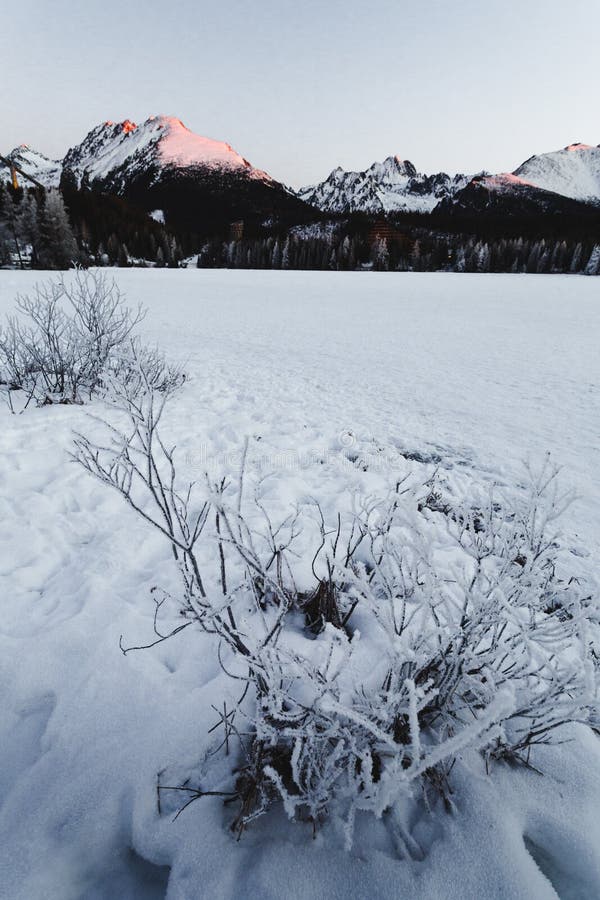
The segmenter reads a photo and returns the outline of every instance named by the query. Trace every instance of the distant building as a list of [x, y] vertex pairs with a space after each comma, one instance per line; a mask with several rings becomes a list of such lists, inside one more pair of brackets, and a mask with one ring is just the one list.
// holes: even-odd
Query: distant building
[[386, 240], [388, 246], [394, 244], [402, 250], [410, 249], [412, 242], [405, 232], [401, 231], [385, 218], [373, 220], [367, 232], [367, 242], [371, 247], [377, 240]]
[[244, 231], [244, 221], [237, 221], [230, 224], [230, 240], [234, 241], [238, 241], [243, 239]]

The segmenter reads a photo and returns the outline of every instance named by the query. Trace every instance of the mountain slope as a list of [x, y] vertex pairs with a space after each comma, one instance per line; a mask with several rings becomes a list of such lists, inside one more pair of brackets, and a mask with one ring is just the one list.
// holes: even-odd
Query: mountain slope
[[[315, 217], [316, 210], [327, 215], [417, 213], [435, 213], [454, 217], [474, 215], [521, 217], [595, 214], [600, 208], [600, 147], [576, 143], [554, 152], [532, 156], [511, 173], [474, 176], [419, 173], [411, 162], [394, 155], [359, 172], [335, 168], [325, 181], [293, 192], [248, 161], [226, 143], [193, 134], [178, 118], [153, 115], [141, 124], [105, 122], [92, 129], [81, 143], [70, 149], [62, 161], [54, 161], [22, 144], [8, 155], [21, 169], [48, 187], [62, 185], [63, 189], [87, 188], [122, 198], [172, 226], [201, 234], [225, 232], [232, 221], [243, 220], [250, 229], [266, 221], [288, 224], [304, 223]], [[0, 180], [9, 181], [10, 170], [0, 166]]]
[[[62, 169], [62, 163], [51, 159], [23, 144], [9, 153], [7, 158], [14, 162], [18, 168], [38, 181], [45, 187], [58, 187], [60, 181]], [[2, 166], [0, 170], [0, 181], [8, 182], [11, 178], [9, 168]]]
[[121, 123], [106, 122], [93, 129], [79, 145], [68, 151], [63, 163], [63, 181], [73, 187], [87, 187], [123, 197], [149, 211], [161, 209], [167, 221], [200, 232], [222, 227], [237, 219], [256, 221], [269, 217], [304, 212], [305, 206], [295, 195], [265, 172], [255, 168], [228, 144], [195, 135], [178, 119], [166, 116], [152, 116], [139, 126], [128, 120]]
[[505, 215], [510, 217], [540, 215], [590, 215], [600, 208], [600, 148], [577, 143], [568, 146], [561, 150], [531, 157], [512, 172], [474, 178], [452, 197], [445, 198], [435, 211], [456, 214], [463, 213]]
[[74, 176], [78, 185], [100, 183], [115, 193], [125, 192], [129, 182], [143, 172], [153, 171], [158, 181], [162, 169], [194, 170], [235, 173], [266, 181], [272, 181], [269, 175], [253, 167], [226, 143], [199, 136], [188, 130], [178, 118], [165, 116], [150, 116], [141, 126], [127, 120], [121, 123], [105, 122], [93, 129], [79, 145], [69, 150], [63, 161], [64, 168]]
[[514, 171], [514, 175], [537, 187], [572, 199], [589, 203], [600, 204], [600, 147], [576, 143], [568, 146], [561, 150], [531, 157]]
[[445, 173], [426, 175], [419, 173], [411, 162], [392, 155], [381, 163], [377, 162], [362, 172], [346, 171], [338, 167], [321, 183], [300, 189], [298, 195], [304, 200], [324, 212], [331, 214], [344, 214], [358, 212], [373, 214], [384, 214], [392, 212], [430, 212], [442, 198], [452, 195], [469, 181], [466, 176], [459, 175], [451, 177]]

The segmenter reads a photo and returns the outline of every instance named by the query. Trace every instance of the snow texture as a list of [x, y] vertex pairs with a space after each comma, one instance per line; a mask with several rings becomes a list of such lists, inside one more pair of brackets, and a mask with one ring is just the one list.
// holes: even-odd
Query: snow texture
[[[444, 173], [425, 175], [418, 173], [413, 164], [394, 155], [362, 172], [348, 172], [338, 167], [320, 184], [303, 188], [298, 192], [301, 198], [328, 213], [366, 212], [374, 214], [396, 212], [432, 212], [440, 202], [453, 200], [469, 183], [469, 177], [462, 175], [451, 177]], [[596, 205], [600, 203], [600, 147], [576, 143], [561, 150], [531, 157], [513, 172], [477, 177], [484, 186], [494, 192], [507, 193], [525, 188], [537, 188], [572, 199]]]
[[[121, 190], [128, 179], [152, 170], [156, 179], [163, 168], [241, 173], [246, 177], [271, 181], [270, 176], [255, 168], [227, 143], [194, 134], [178, 118], [162, 115], [149, 117], [144, 123], [137, 125], [128, 119], [118, 124], [108, 120], [91, 130], [82, 142], [69, 150], [62, 161], [51, 160], [25, 145], [14, 149], [9, 155], [25, 173], [30, 174], [46, 187], [58, 187], [64, 168], [71, 173], [77, 185], [115, 180], [110, 189]], [[8, 167], [0, 167], [0, 179], [7, 181], [11, 178]]]
[[557, 151], [533, 156], [522, 164], [513, 172], [487, 176], [481, 179], [481, 184], [494, 193], [509, 193], [529, 188], [542, 190], [575, 200], [594, 205], [600, 205], [600, 147], [576, 143]]
[[[289, 823], [283, 810], [256, 823], [237, 843], [228, 831], [230, 814], [218, 796], [199, 799], [173, 823], [179, 797], [157, 809], [156, 779], [172, 784], [203, 778], [205, 756], [214, 746], [215, 711], [232, 690], [215, 657], [212, 638], [190, 630], [151, 650], [122, 656], [117, 641], [140, 644], [153, 639], [151, 587], [178, 588], [169, 546], [109, 492], [68, 461], [73, 429], [100, 436], [103, 431], [88, 413], [112, 414], [97, 400], [92, 407], [49, 406], [14, 416], [0, 406], [0, 847], [0, 896], [9, 900], [98, 900], [166, 897], [170, 900], [265, 898], [376, 898], [544, 900], [557, 897], [591, 900], [600, 896], [600, 740], [584, 726], [573, 727], [567, 744], [539, 749], [532, 761], [544, 774], [498, 764], [488, 777], [479, 759], [463, 753], [453, 773], [456, 812], [433, 815], [409, 801], [392, 819], [357, 818], [352, 852], [332, 823], [313, 838], [309, 826]], [[289, 504], [317, 494], [327, 512], [348, 492], [380, 493], [409, 465], [418, 473], [439, 469], [448, 486], [460, 493], [468, 482], [517, 489], [523, 458], [542, 459], [548, 450], [580, 498], [564, 517], [562, 539], [576, 571], [596, 584], [600, 534], [599, 364], [596, 344], [600, 315], [594, 279], [573, 277], [217, 271], [114, 270], [131, 304], [141, 301], [150, 308], [142, 333], [184, 367], [189, 376], [163, 424], [190, 479], [209, 468], [236, 478], [245, 437], [250, 438], [249, 471], [264, 475], [265, 496]], [[0, 312], [12, 311], [15, 293], [29, 290], [40, 273], [0, 271]]]
[[539, 188], [577, 200], [600, 204], [600, 148], [582, 144], [573, 144], [561, 150], [532, 157], [515, 170], [514, 175]]
[[[59, 185], [62, 169], [62, 162], [50, 159], [24, 144], [10, 152], [9, 157], [22, 171], [34, 178], [47, 188], [55, 188]], [[11, 177], [8, 167], [0, 166], [0, 180], [8, 182]], [[25, 180], [25, 187], [31, 183]]]
[[[72, 173], [78, 185], [98, 181], [108, 184], [111, 190], [121, 191], [130, 179], [151, 170], [156, 181], [164, 168], [236, 173], [255, 179], [272, 181], [271, 176], [255, 168], [227, 143], [196, 135], [174, 116], [151, 116], [139, 126], [128, 119], [118, 124], [108, 120], [92, 129], [80, 144], [70, 149], [62, 161], [54, 161], [22, 144], [8, 155], [26, 172], [48, 187], [58, 187], [63, 167]], [[419, 173], [412, 163], [396, 155], [374, 163], [362, 172], [345, 171], [338, 166], [323, 182], [302, 188], [296, 194], [302, 199], [329, 214], [360, 212], [375, 214], [401, 212], [431, 213], [441, 201], [453, 199], [469, 182], [471, 176], [461, 175], [450, 176], [443, 172], [430, 175]], [[600, 204], [600, 147], [575, 142], [561, 150], [533, 156], [512, 172], [483, 177], [482, 182], [491, 191], [509, 192], [514, 188], [533, 187], [586, 203]], [[0, 167], [0, 179], [7, 181], [10, 177], [9, 169]]]
[[440, 200], [451, 196], [466, 185], [469, 179], [462, 175], [451, 177], [444, 173], [425, 175], [419, 173], [411, 162], [392, 155], [381, 162], [376, 162], [363, 172], [345, 171], [338, 166], [323, 183], [299, 189], [300, 198], [328, 213], [349, 213], [358, 211], [376, 214], [395, 212], [431, 212]]
[[88, 134], [81, 144], [68, 151], [63, 162], [63, 167], [74, 175], [77, 184], [110, 181], [112, 190], [121, 190], [129, 179], [152, 170], [157, 180], [163, 168], [229, 171], [243, 174], [248, 177], [270, 180], [268, 175], [255, 169], [227, 143], [196, 135], [184, 126], [180, 119], [162, 115], [149, 117], [144, 123], [137, 125], [129, 120], [119, 123], [108, 121], [99, 125]]

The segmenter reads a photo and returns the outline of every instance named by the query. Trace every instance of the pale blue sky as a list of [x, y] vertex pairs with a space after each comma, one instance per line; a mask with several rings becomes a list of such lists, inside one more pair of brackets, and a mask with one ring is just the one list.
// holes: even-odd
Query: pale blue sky
[[33, 0], [15, 5], [4, 0], [0, 44], [2, 80], [1, 153], [23, 142], [57, 158], [101, 120], [139, 120], [160, 112], [179, 117], [195, 132], [227, 141], [254, 164], [294, 187], [324, 178], [336, 165], [360, 169], [393, 153], [412, 160], [420, 171], [509, 171], [533, 153], [556, 149], [574, 141], [600, 143], [598, 39], [600, 34], [600, 0], [523, 0], [522, 4], [480, 0], [364, 0], [265, 0], [261, 2], [186, 0]]

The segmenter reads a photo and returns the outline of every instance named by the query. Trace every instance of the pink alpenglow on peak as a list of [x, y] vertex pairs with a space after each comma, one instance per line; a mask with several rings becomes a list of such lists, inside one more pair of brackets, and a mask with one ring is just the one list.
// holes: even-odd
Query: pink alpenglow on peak
[[533, 183], [522, 178], [512, 173], [500, 173], [502, 174], [487, 176], [482, 180], [485, 185], [491, 188], [509, 188], [512, 186], [521, 186], [536, 187]]
[[159, 145], [160, 157], [163, 162], [185, 167], [197, 165], [215, 165], [230, 168], [242, 168], [246, 170], [252, 170], [250, 163], [239, 154], [227, 143], [196, 135], [185, 126], [178, 118], [167, 116], [153, 116], [148, 119], [146, 124], [152, 123], [163, 132]]
[[86, 178], [89, 183], [96, 181], [106, 183], [116, 193], [123, 191], [130, 178], [149, 171], [154, 184], [160, 177], [162, 170], [180, 169], [225, 170], [233, 175], [241, 175], [247, 179], [274, 182], [269, 175], [253, 167], [228, 144], [194, 134], [176, 117], [161, 115], [148, 117], [141, 125], [129, 119], [120, 122], [106, 121], [89, 132], [83, 142], [69, 151], [64, 160], [64, 165], [73, 175], [79, 185]]
[[124, 133], [128, 133], [136, 129], [137, 125], [129, 119], [127, 119], [120, 123], [116, 123], [111, 120], [107, 120], [103, 123], [105, 127], [114, 128], [115, 124], [119, 126]]
[[580, 143], [573, 143], [560, 150], [532, 157], [516, 169], [514, 174], [532, 183], [537, 187], [578, 201], [591, 202], [597, 205], [600, 201], [600, 148]]

